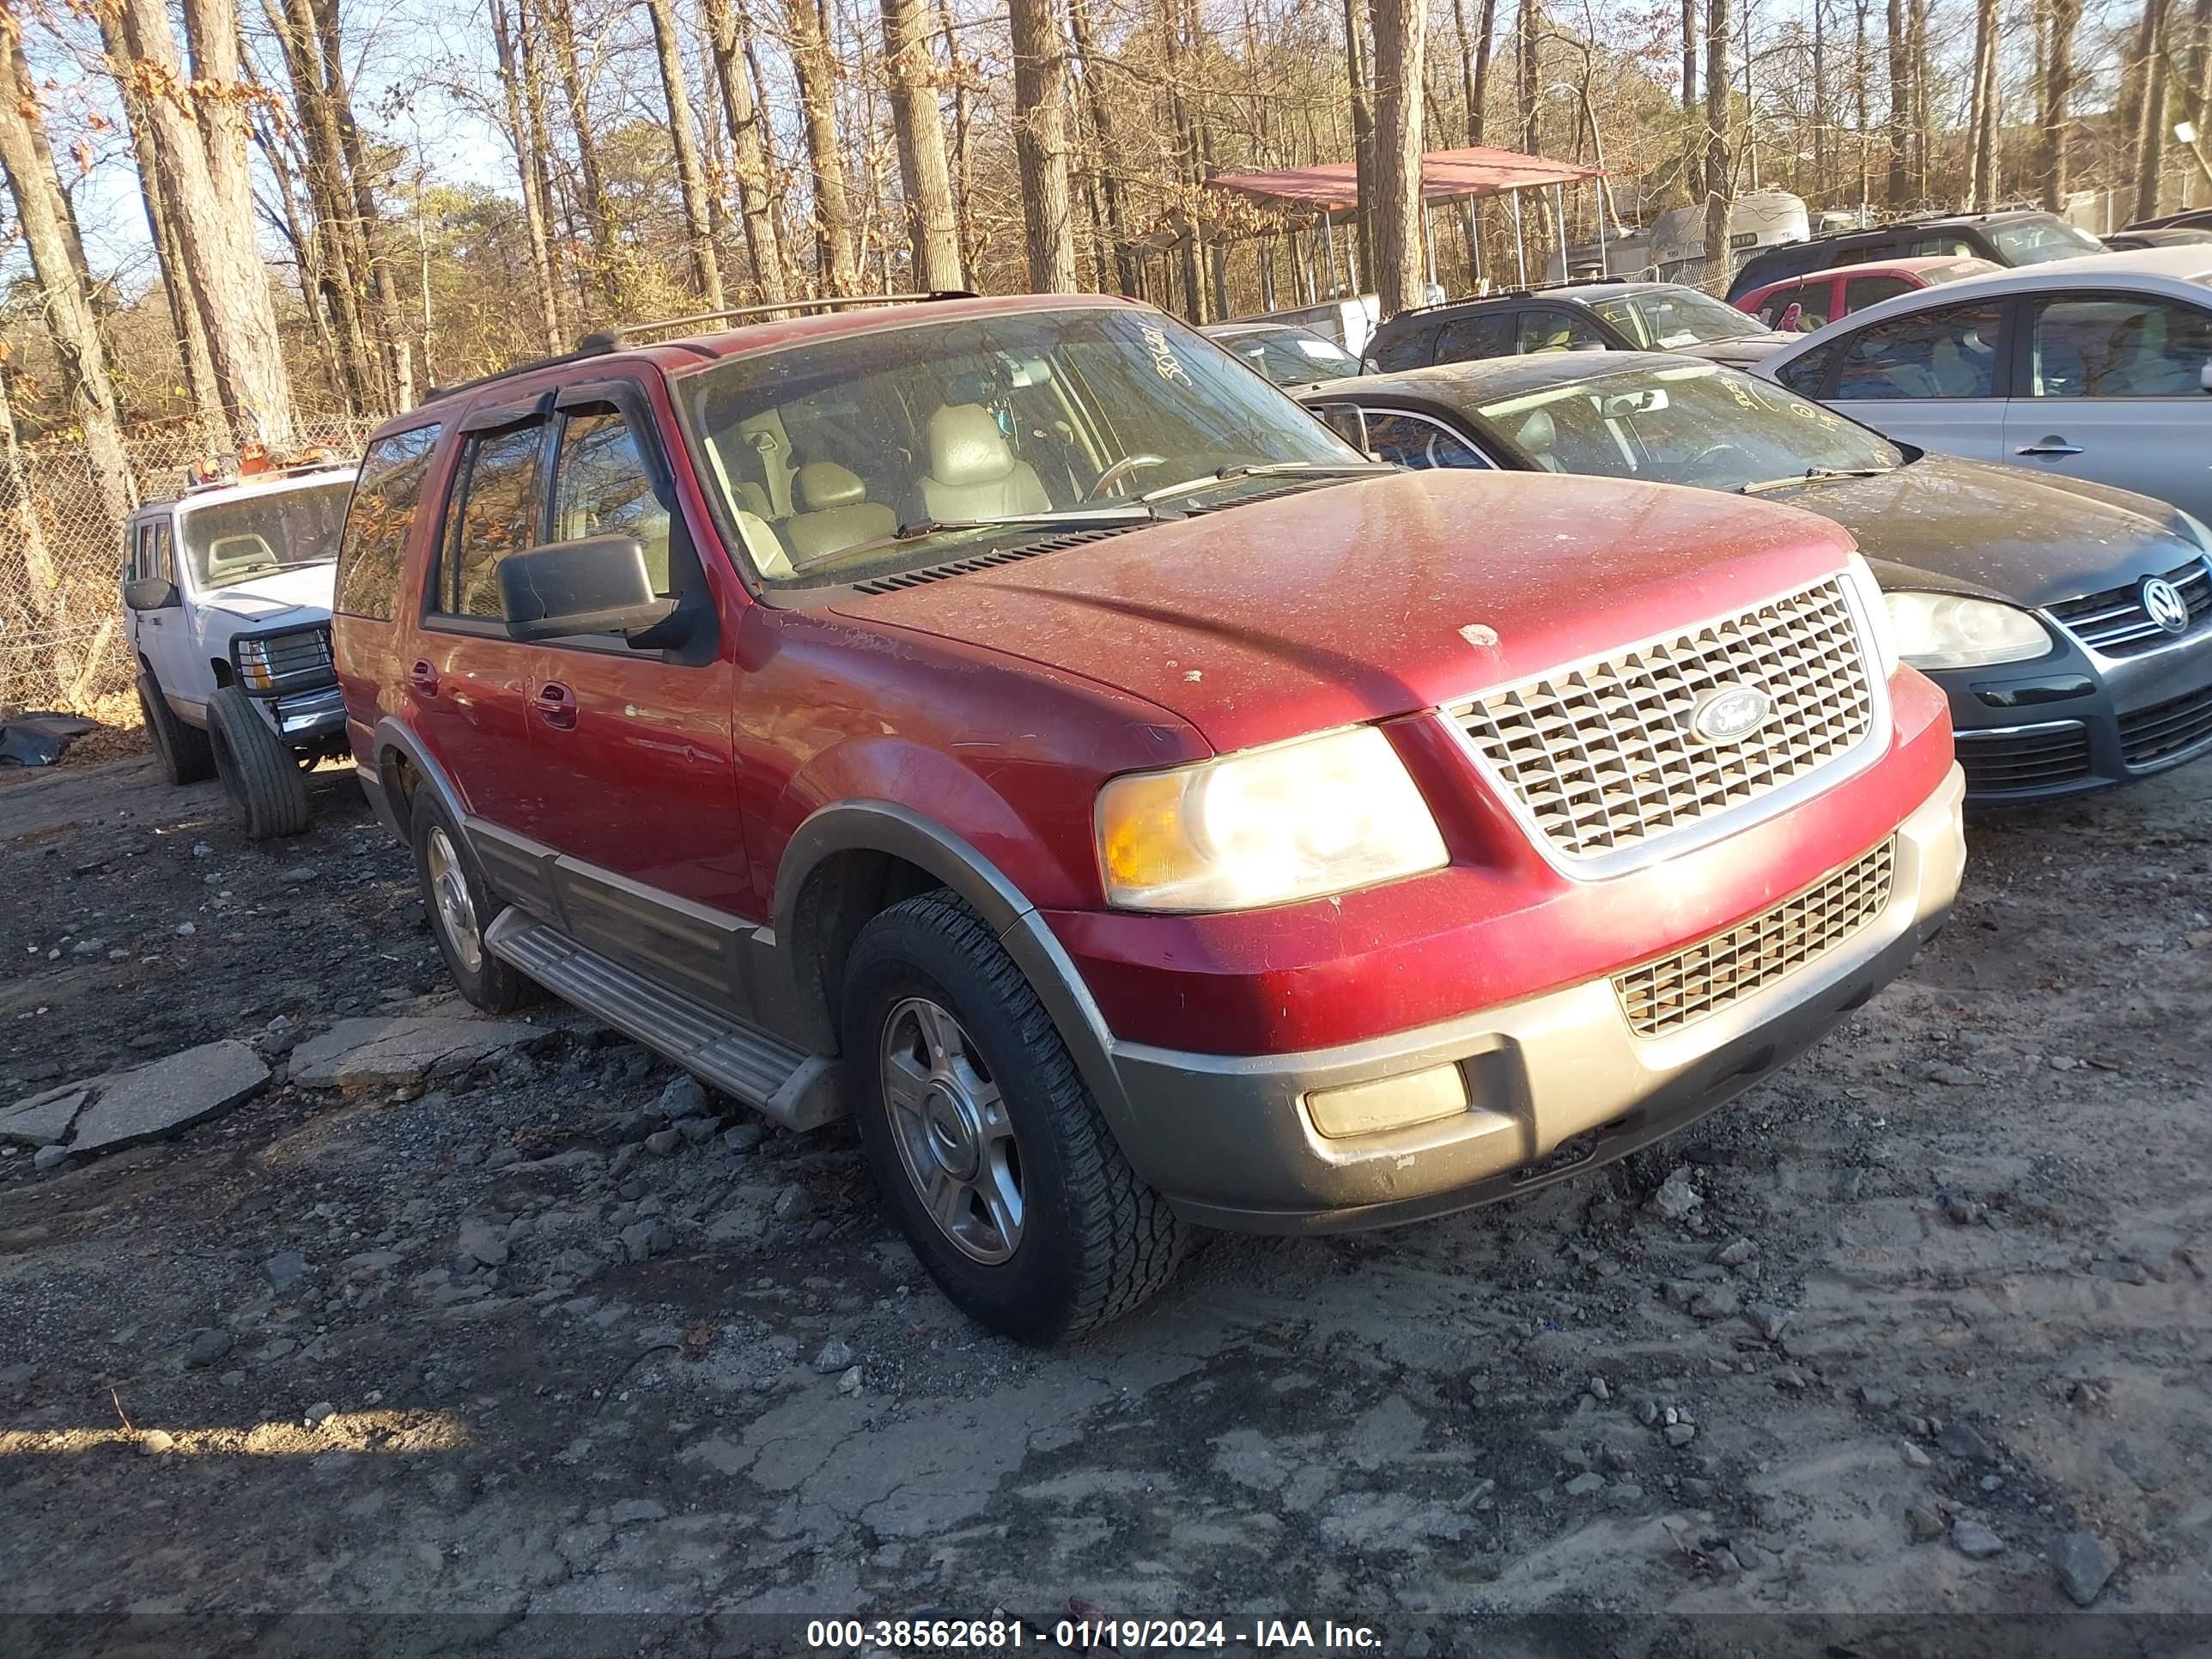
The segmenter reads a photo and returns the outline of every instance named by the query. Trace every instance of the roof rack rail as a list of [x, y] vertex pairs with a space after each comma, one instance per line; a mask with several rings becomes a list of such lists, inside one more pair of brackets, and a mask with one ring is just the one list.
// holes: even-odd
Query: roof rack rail
[[690, 328], [693, 325], [769, 316], [788, 312], [837, 309], [921, 303], [979, 297], [964, 289], [878, 295], [800, 298], [712, 311], [613, 327], [587, 334], [578, 342], [576, 356], [588, 356], [623, 349], [643, 342], [646, 337]]
[[1407, 307], [1394, 314], [1401, 317], [1567, 288], [1577, 288], [1645, 281], [1643, 276], [1617, 273], [1592, 276], [1570, 276], [1553, 281], [1502, 285], [1485, 294], [1468, 294], [1434, 303]]
[[541, 369], [562, 367], [643, 344], [646, 337], [702, 324], [811, 309], [833, 309], [975, 298], [980, 296], [969, 290], [938, 290], [900, 294], [800, 298], [616, 326], [584, 335], [570, 352], [527, 361], [465, 381], [429, 389], [418, 402], [419, 407]]

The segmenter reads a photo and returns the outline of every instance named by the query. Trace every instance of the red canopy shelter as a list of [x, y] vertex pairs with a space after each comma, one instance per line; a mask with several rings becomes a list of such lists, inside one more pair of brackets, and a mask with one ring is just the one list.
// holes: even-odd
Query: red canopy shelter
[[[1579, 182], [1601, 177], [1601, 169], [1488, 147], [1470, 147], [1429, 152], [1423, 156], [1421, 189], [1424, 201], [1456, 200]], [[1333, 211], [1350, 211], [1358, 206], [1357, 167], [1350, 161], [1267, 173], [1218, 174], [1206, 182], [1213, 187]]]

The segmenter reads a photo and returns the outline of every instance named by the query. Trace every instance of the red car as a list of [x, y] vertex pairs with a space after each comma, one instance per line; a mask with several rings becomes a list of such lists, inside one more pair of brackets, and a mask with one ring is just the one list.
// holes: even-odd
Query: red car
[[635, 331], [441, 396], [386, 425], [369, 447], [345, 527], [335, 649], [360, 779], [392, 830], [411, 842], [438, 945], [469, 999], [502, 1010], [541, 986], [596, 1013], [737, 1099], [797, 1129], [851, 1111], [886, 1203], [940, 1285], [979, 1322], [1028, 1340], [1055, 1340], [1134, 1308], [1168, 1278], [1194, 1225], [1292, 1232], [1401, 1222], [1531, 1190], [1691, 1122], [1811, 1044], [1899, 970], [1949, 911], [1963, 860], [1958, 774], [1942, 694], [1895, 659], [1881, 597], [1842, 532], [1808, 514], [1703, 492], [1589, 478], [1405, 473], [1372, 462], [1214, 345], [1148, 307], [1092, 295], [847, 307], [684, 338]]
[[1972, 257], [1923, 257], [1840, 266], [1756, 288], [1736, 299], [1735, 306], [1778, 332], [1811, 332], [1843, 316], [1901, 294], [2002, 269], [1992, 261]]

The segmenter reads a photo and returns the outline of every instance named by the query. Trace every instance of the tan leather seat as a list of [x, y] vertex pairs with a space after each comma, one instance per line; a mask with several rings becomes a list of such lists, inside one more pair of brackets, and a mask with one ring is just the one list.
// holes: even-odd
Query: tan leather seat
[[832, 462], [812, 462], [799, 467], [796, 478], [794, 497], [799, 508], [784, 526], [795, 563], [803, 564], [833, 556], [848, 548], [892, 533], [897, 527], [896, 514], [890, 506], [867, 501], [866, 485], [855, 472]]
[[996, 518], [1051, 511], [1052, 504], [1033, 468], [1016, 459], [990, 413], [979, 404], [941, 405], [928, 419], [926, 435], [930, 471], [919, 480], [923, 508], [930, 519], [947, 521]]
[[1555, 452], [1557, 436], [1554, 418], [1546, 410], [1539, 409], [1533, 411], [1522, 422], [1516, 433], [1516, 441], [1541, 470], [1557, 473], [1566, 470]]

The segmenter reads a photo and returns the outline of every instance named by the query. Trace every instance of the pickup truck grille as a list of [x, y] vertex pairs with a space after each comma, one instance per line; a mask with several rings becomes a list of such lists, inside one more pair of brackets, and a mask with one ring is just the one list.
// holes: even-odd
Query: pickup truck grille
[[[1866, 738], [1876, 726], [1875, 692], [1842, 578], [1837, 576], [1741, 613], [1687, 629], [1607, 658], [1493, 692], [1446, 711], [1560, 855], [1591, 860], [1638, 847], [1753, 799], [1840, 757]], [[1764, 725], [1734, 740], [1706, 741], [1691, 726], [1705, 693], [1738, 685], [1765, 693], [1772, 708]]]
[[[2151, 619], [2142, 601], [2139, 583], [2131, 583], [2049, 606], [2049, 614], [2077, 639], [2107, 657], [2128, 657], [2172, 643], [2178, 636]], [[2187, 608], [2190, 625], [2185, 633], [2195, 633], [2212, 613], [2212, 562], [2201, 559], [2160, 574], [2179, 591]]]
[[1767, 911], [1672, 955], [1614, 975], [1614, 986], [1625, 1014], [1638, 1036], [1655, 1037], [1688, 1025], [1772, 985], [1836, 947], [1880, 915], [1890, 901], [1896, 848], [1893, 838]]
[[335, 684], [330, 628], [325, 624], [258, 638], [240, 639], [234, 642], [234, 657], [241, 684], [252, 691], [286, 694]]

